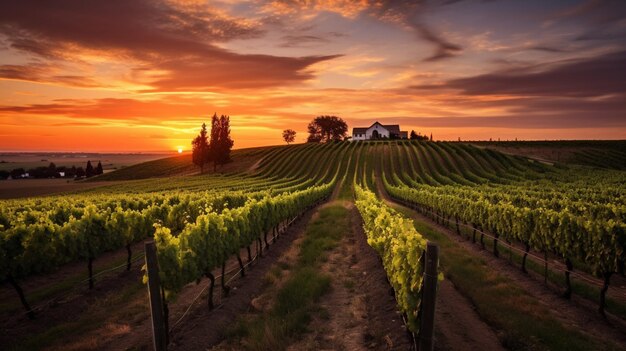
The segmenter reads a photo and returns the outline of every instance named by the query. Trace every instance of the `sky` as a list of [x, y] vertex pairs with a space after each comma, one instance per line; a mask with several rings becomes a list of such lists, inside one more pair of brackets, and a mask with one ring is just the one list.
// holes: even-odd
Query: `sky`
[[282, 144], [282, 129], [296, 129], [298, 143], [306, 139], [306, 125], [317, 115], [335, 115], [344, 119], [350, 127], [367, 127], [375, 121], [434, 136], [435, 140], [522, 139], [626, 139], [626, 0], [537, 1], [501, 0], [280, 0], [276, 1], [122, 0], [0, 1], [0, 151], [98, 151], [131, 152], [188, 149], [193, 138], [214, 113], [230, 115], [235, 148]]

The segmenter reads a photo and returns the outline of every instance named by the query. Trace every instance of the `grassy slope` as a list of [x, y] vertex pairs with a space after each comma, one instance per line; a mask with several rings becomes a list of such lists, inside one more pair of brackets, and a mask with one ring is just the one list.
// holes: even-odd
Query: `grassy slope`
[[[493, 149], [501, 152], [539, 159], [547, 161], [607, 168], [619, 169], [626, 168], [626, 141], [506, 141], [504, 142], [472, 142], [472, 144]], [[191, 154], [164, 158], [123, 168], [88, 180], [89, 182], [98, 181], [130, 180], [196, 174], [200, 171], [191, 161]], [[270, 146], [233, 150], [232, 155], [233, 162], [217, 169], [218, 173], [230, 173], [245, 172], [251, 168], [265, 155], [279, 146]], [[205, 168], [205, 173], [212, 173], [214, 168], [210, 165]]]
[[195, 168], [191, 161], [191, 155], [183, 155], [181, 156], [169, 157], [139, 164], [127, 167], [96, 177], [90, 179], [87, 181], [102, 181], [125, 180], [143, 179], [158, 176], [168, 176], [180, 174], [188, 174], [193, 172]]
[[569, 164], [576, 164], [601, 168], [618, 169], [626, 169], [626, 140], [573, 140], [569, 141], [495, 141], [491, 142], [485, 141], [469, 142], [480, 147], [485, 147], [506, 153], [534, 158], [551, 162], [555, 162]]
[[[169, 157], [139, 164], [128, 167], [96, 177], [90, 179], [87, 181], [104, 181], [131, 180], [161, 177], [196, 174], [199, 173], [199, 168], [192, 163], [191, 153], [181, 156]], [[233, 162], [218, 168], [217, 172], [222, 173], [226, 172], [231, 173], [244, 172], [253, 167], [256, 162], [273, 149], [281, 146], [269, 146], [267, 147], [262, 147], [233, 150], [231, 155]], [[213, 169], [212, 165], [205, 166], [205, 173], [212, 173]]]
[[[284, 350], [301, 335], [306, 332], [313, 313], [320, 312], [316, 302], [329, 290], [332, 278], [320, 272], [319, 267], [327, 258], [327, 252], [336, 246], [345, 232], [349, 231], [349, 221], [348, 210], [338, 204], [319, 209], [319, 217], [313, 220], [307, 227], [304, 239], [300, 246], [300, 252], [295, 266], [284, 284], [274, 292], [276, 298], [273, 306], [268, 312], [256, 315], [249, 319], [241, 318], [227, 334], [227, 338], [232, 347], [236, 349], [257, 350]], [[278, 270], [273, 273], [280, 275], [282, 271]]]

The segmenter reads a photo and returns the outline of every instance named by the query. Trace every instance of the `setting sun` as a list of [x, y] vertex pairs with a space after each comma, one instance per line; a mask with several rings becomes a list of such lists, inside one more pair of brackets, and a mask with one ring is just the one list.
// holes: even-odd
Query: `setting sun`
[[180, 154], [182, 154], [184, 150], [182, 149], [184, 148], [179, 146], [177, 149], [177, 152]]

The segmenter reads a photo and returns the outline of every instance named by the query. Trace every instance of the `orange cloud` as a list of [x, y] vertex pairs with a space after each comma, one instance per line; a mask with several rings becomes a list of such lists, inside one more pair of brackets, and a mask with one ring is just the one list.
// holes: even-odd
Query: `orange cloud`
[[[620, 38], [619, 21], [610, 20], [606, 26], [587, 25], [568, 42], [546, 33], [540, 39], [484, 26], [502, 20], [496, 13], [480, 23], [453, 9], [475, 7], [477, 12], [493, 4], [451, 1], [435, 2], [400, 0], [345, 1], [340, 0], [255, 2], [179, 0], [153, 0], [90, 2], [79, 0], [43, 1], [25, 0], [0, 2], [0, 150], [29, 149], [111, 151], [167, 150], [188, 143], [214, 112], [230, 115], [236, 147], [281, 144], [281, 130], [291, 127], [299, 133], [296, 141], [304, 141], [307, 122], [319, 114], [341, 115], [351, 127], [371, 124], [375, 120], [401, 124], [404, 129], [433, 133], [437, 139], [594, 137], [626, 138], [623, 64], [625, 46], [611, 37]], [[598, 23], [598, 12], [589, 16], [577, 12], [557, 18], [548, 26], [557, 28], [566, 19]], [[610, 4], [613, 13], [622, 14], [621, 6]], [[506, 47], [496, 48], [492, 43], [507, 43]]]

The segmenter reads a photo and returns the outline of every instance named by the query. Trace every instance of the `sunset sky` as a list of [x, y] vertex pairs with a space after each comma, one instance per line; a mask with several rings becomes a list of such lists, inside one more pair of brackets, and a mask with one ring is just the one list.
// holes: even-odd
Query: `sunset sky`
[[384, 1], [298, 0], [264, 1], [129, 0], [57, 0], [53, 1], [7, 0], [0, 1], [0, 151], [146, 151], [188, 149], [202, 122], [214, 113], [230, 115], [235, 148], [280, 144], [282, 129], [296, 129], [298, 143], [306, 138], [306, 124], [317, 115], [337, 115], [347, 120], [349, 128], [369, 126], [372, 122], [399, 123], [402, 129], [434, 134], [435, 139], [626, 139], [626, 0], [557, 1], [481, 0]]

